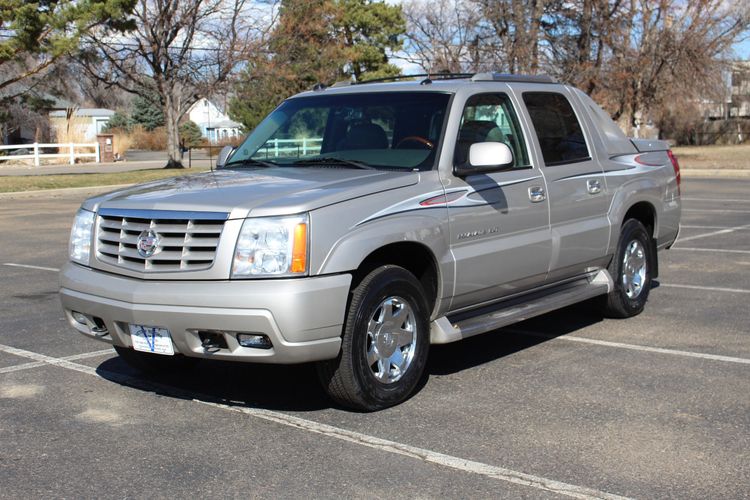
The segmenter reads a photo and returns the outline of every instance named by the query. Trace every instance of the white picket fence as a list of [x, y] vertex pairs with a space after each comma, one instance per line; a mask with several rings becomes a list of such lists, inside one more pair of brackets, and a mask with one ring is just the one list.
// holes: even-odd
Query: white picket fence
[[[11, 151], [28, 150], [33, 152], [28, 154], [0, 154], [0, 161], [29, 160], [34, 160], [34, 166], [40, 166], [42, 159], [56, 159], [63, 158], [67, 159], [69, 164], [74, 164], [77, 158], [94, 158], [96, 162], [100, 162], [100, 147], [98, 143], [76, 143], [54, 144], [45, 144], [36, 143], [32, 144], [10, 145], [6, 146], [0, 145], [0, 151]], [[41, 149], [57, 149], [58, 153], [42, 153]], [[87, 153], [80, 150], [89, 150]]]
[[266, 157], [293, 156], [305, 156], [309, 154], [315, 154], [320, 152], [323, 140], [322, 138], [305, 138], [301, 139], [273, 139], [268, 141], [258, 151], [254, 157], [265, 154]]

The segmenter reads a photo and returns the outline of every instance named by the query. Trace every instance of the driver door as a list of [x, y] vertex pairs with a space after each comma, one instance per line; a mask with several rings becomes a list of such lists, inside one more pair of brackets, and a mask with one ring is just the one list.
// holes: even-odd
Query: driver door
[[463, 165], [467, 163], [471, 145], [480, 142], [503, 142], [512, 150], [514, 159], [512, 167], [501, 171], [460, 177], [452, 176], [446, 190], [449, 218], [451, 247], [456, 263], [455, 293], [451, 309], [455, 310], [491, 301], [526, 290], [543, 283], [546, 277], [552, 252], [549, 222], [549, 203], [546, 197], [546, 185], [538, 167], [531, 163], [526, 141], [511, 100], [504, 92], [472, 95], [465, 103], [454, 154], [454, 164]]

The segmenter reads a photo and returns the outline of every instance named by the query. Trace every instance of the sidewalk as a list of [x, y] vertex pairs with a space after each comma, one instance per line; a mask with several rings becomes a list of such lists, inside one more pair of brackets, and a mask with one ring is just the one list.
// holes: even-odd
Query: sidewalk
[[154, 169], [163, 168], [165, 161], [136, 161], [134, 162], [100, 163], [89, 163], [70, 165], [45, 165], [37, 167], [33, 166], [4, 166], [0, 165], [0, 176], [18, 176], [41, 175], [70, 174], [99, 173], [114, 173], [145, 169]]
[[[131, 160], [111, 163], [92, 163], [45, 165], [38, 166], [28, 165], [6, 165], [6, 162], [0, 162], [0, 176], [17, 176], [40, 175], [71, 174], [106, 173], [113, 173], [147, 169], [161, 169], [167, 164], [167, 152], [156, 152], [134, 151], [129, 153]], [[192, 168], [206, 169], [215, 162], [215, 155], [210, 162], [204, 153], [193, 152]], [[189, 161], [187, 153], [183, 159], [184, 167], [188, 168]]]

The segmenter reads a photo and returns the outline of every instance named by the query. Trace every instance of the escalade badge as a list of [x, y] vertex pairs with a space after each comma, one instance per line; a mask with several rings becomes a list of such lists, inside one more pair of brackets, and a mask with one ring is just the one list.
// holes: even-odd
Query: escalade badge
[[149, 258], [155, 253], [158, 248], [159, 242], [159, 236], [152, 230], [145, 230], [140, 233], [137, 242], [137, 250], [139, 255], [144, 258]]

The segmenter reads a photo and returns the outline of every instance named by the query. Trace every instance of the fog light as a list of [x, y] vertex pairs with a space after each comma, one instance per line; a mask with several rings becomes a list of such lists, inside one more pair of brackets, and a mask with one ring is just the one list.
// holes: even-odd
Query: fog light
[[270, 340], [266, 335], [261, 334], [239, 333], [237, 335], [237, 339], [240, 345], [244, 347], [247, 347], [263, 349], [269, 349], [273, 346]]
[[87, 317], [83, 314], [79, 312], [75, 311], [72, 311], [71, 315], [76, 322], [82, 325], [86, 325], [88, 324]]

